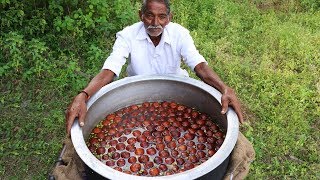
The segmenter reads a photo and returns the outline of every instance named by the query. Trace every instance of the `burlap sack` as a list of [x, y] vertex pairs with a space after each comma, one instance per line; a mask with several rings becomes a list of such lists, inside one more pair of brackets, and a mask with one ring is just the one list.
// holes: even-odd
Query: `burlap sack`
[[249, 168], [251, 163], [255, 158], [255, 152], [252, 145], [241, 132], [239, 132], [238, 139], [236, 144], [232, 152], [227, 170], [224, 180], [240, 180], [245, 179], [249, 172]]
[[[240, 131], [237, 142], [233, 151], [231, 155], [230, 160], [224, 180], [241, 180], [248, 176], [250, 163], [255, 159], [255, 153], [252, 145], [246, 138]], [[62, 158], [65, 164], [61, 165], [55, 167], [52, 172], [52, 176], [57, 180], [78, 180], [85, 179], [86, 175], [85, 174], [85, 166], [80, 158], [77, 154], [74, 148], [70, 138], [66, 138], [64, 141], [66, 148]]]
[[56, 166], [53, 170], [51, 176], [52, 178], [52, 176], [57, 180], [79, 180], [84, 179], [85, 175], [85, 167], [82, 161], [78, 155], [77, 154], [73, 146], [71, 139], [68, 137], [64, 139], [65, 150], [62, 156], [62, 161], [63, 159], [64, 164]]

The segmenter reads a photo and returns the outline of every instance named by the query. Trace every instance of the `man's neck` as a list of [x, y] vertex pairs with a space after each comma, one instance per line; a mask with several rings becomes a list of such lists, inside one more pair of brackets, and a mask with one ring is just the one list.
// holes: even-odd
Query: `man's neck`
[[155, 47], [160, 43], [161, 38], [162, 34], [158, 35], [160, 36], [154, 37], [149, 35], [149, 36]]

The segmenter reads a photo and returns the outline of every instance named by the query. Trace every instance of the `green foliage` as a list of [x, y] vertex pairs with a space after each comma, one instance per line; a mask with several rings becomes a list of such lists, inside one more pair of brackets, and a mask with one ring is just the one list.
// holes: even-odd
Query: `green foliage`
[[[314, 124], [319, 125], [319, 79], [320, 75], [318, 70], [320, 66], [320, 29], [319, 25], [320, 19], [319, 12], [312, 8], [303, 6], [296, 1], [276, 2], [262, 1], [251, 3], [247, 2], [217, 1], [196, 1], [192, 4], [185, 2], [175, 5], [175, 20], [189, 28], [200, 51], [207, 59], [212, 67], [230, 85], [236, 89], [247, 109], [255, 115], [254, 119], [248, 119], [249, 123], [244, 127], [246, 135], [254, 145], [257, 155], [256, 160], [253, 164], [249, 179], [299, 179], [303, 178], [314, 179], [320, 175], [313, 171], [319, 167], [319, 130]], [[312, 6], [317, 7], [316, 1]]]
[[254, 4], [260, 9], [263, 10], [273, 10], [285, 12], [314, 12], [319, 11], [320, 7], [320, 2], [316, 0], [302, 0], [298, 1], [294, 0], [253, 0], [255, 1], [250, 1]]
[[3, 122], [0, 126], [0, 176], [5, 179], [44, 179], [47, 175], [55, 161], [59, 152], [64, 134], [64, 110], [72, 97], [87, 84], [90, 79], [99, 71], [104, 60], [111, 49], [116, 32], [125, 26], [137, 21], [137, 8], [139, 4], [135, 1], [126, 0], [112, 1], [92, 0], [88, 1], [68, 0], [30, 1], [0, 0], [0, 66], [1, 86], [0, 109], [1, 113], [0, 118]]
[[320, 2], [316, 0], [303, 0], [299, 3], [301, 3], [302, 8], [307, 10], [311, 12], [315, 12], [320, 10]]
[[[209, 64], [221, 77], [225, 82], [235, 89], [244, 106], [245, 116], [248, 122], [242, 126], [242, 131], [253, 144], [256, 152], [256, 159], [252, 164], [248, 179], [319, 179], [319, 150], [320, 74], [320, 5], [318, 0], [287, 1], [273, 0], [236, 1], [230, 0], [197, 0], [191, 1], [172, 1], [174, 20], [189, 29], [200, 52], [208, 60]], [[0, 81], [1, 85], [0, 112], [0, 176], [6, 179], [44, 179], [57, 157], [64, 134], [64, 111], [73, 96], [98, 72], [111, 50], [116, 32], [138, 20], [137, 13], [140, 4], [138, 0], [117, 0], [113, 1], [91, 0], [87, 1], [77, 0], [22, 1], [14, 0], [0, 0]]]
[[[0, 56], [4, 59], [0, 62], [5, 63], [1, 68], [1, 76], [9, 72], [14, 71], [19, 72], [21, 68], [22, 70], [23, 64], [23, 59], [21, 50], [23, 42], [23, 36], [19, 35], [18, 34], [14, 32], [9, 32], [11, 33], [6, 34], [4, 38], [2, 39], [1, 40], [1, 46], [2, 56]], [[9, 70], [12, 69], [11, 71]]]
[[37, 39], [25, 40], [24, 36], [16, 32], [10, 32], [4, 36], [3, 40], [1, 41], [3, 45], [1, 49], [2, 51], [2, 56], [3, 60], [0, 62], [4, 64], [0, 68], [0, 75], [8, 76], [12, 76], [16, 78], [20, 76], [24, 79], [30, 78], [34, 75], [40, 77], [46, 72], [48, 72], [50, 66], [49, 65], [47, 58], [49, 58], [49, 53], [48, 48], [45, 43], [38, 40]]
[[21, 80], [25, 83], [32, 80], [35, 76], [41, 79], [50, 78], [55, 83], [59, 84], [58, 89], [71, 88], [74, 90], [83, 88], [88, 80], [101, 68], [101, 60], [105, 59], [113, 44], [106, 39], [114, 36], [115, 32], [137, 20], [136, 10], [138, 3], [127, 0], [123, 1], [104, 1], [98, 0], [84, 1], [72, 0], [33, 2], [34, 1], [20, 1], [11, 0], [7, 1], [1, 1], [0, 6], [1, 25], [0, 40], [0, 44], [1, 50], [0, 54], [1, 60], [0, 75], [9, 78], [13, 78]]
[[[105, 36], [112, 36], [114, 32], [122, 28], [123, 26], [135, 21], [136, 19], [134, 6], [130, 5], [132, 3], [128, 0], [124, 1], [111, 1], [91, 0], [85, 2], [81, 1], [65, 2], [60, 3], [55, 1], [52, 1], [49, 6], [50, 12], [55, 13], [60, 11], [60, 16], [58, 16], [53, 20], [55, 29], [59, 32], [61, 31], [72, 35], [76, 38], [84, 36], [90, 37], [91, 33], [98, 34], [102, 34]], [[65, 11], [64, 9], [67, 8], [67, 12], [62, 12]], [[110, 11], [111, 8], [115, 11]]]

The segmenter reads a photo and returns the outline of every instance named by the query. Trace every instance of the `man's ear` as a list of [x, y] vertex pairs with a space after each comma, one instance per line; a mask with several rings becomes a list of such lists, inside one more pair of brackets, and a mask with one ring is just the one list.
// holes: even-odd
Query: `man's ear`
[[143, 15], [141, 10], [139, 10], [139, 15], [141, 22], [143, 19], [142, 15], [143, 17]]
[[171, 22], [173, 18], [173, 15], [170, 11], [169, 18], [170, 23]]

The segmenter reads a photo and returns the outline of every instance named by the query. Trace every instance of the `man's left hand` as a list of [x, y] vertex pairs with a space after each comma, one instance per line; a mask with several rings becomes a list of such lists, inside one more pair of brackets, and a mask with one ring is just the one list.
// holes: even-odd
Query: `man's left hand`
[[239, 122], [242, 123], [244, 122], [243, 116], [241, 111], [241, 107], [240, 103], [235, 94], [234, 90], [228, 87], [223, 93], [221, 99], [222, 106], [222, 110], [221, 113], [224, 114], [228, 111], [228, 106], [234, 107], [233, 108], [237, 115], [239, 119]]

